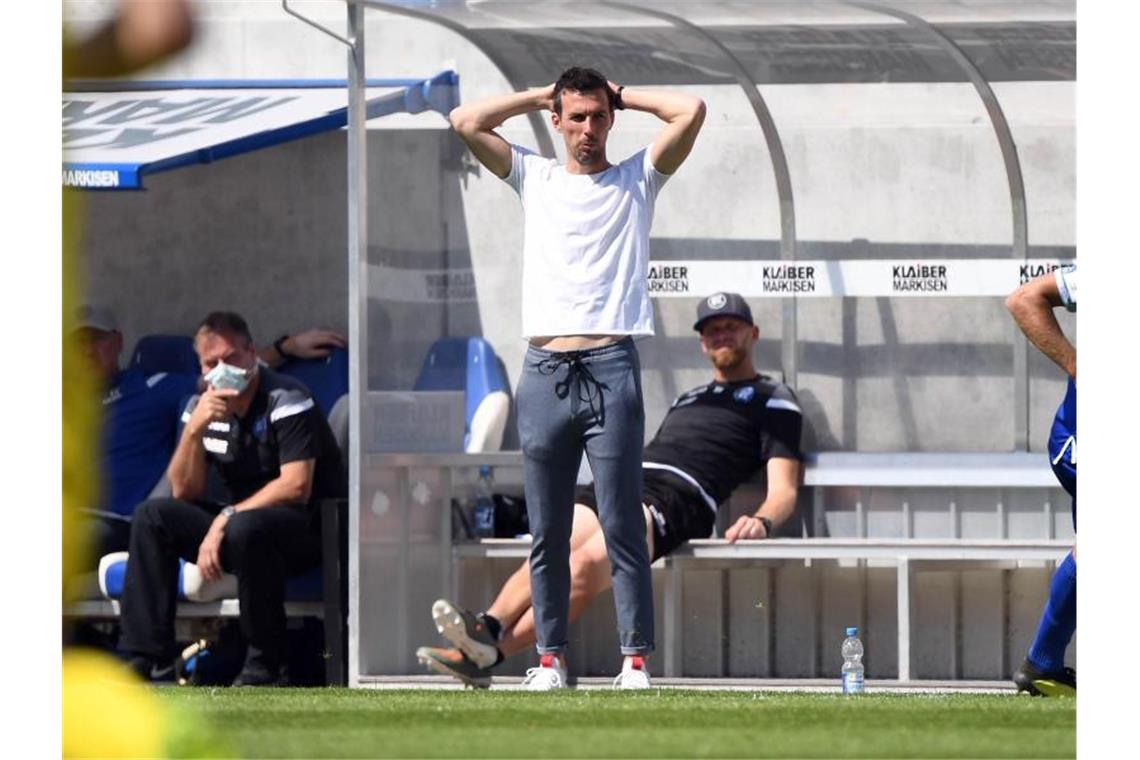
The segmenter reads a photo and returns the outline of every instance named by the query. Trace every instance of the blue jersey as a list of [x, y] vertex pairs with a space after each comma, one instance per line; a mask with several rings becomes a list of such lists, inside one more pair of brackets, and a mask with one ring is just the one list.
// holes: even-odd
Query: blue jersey
[[139, 370], [131, 368], [118, 373], [103, 400], [101, 491], [100, 510], [129, 517], [140, 502], [146, 499], [165, 471], [174, 451], [181, 402], [196, 391], [199, 376], [168, 373], [159, 373], [148, 376]]
[[[1075, 381], [1070, 377], [1065, 396], [1057, 410], [1049, 436], [1048, 449], [1053, 470], [1061, 484], [1074, 498], [1075, 507], [1077, 444], [1077, 395]], [[1075, 264], [1054, 271], [1059, 293], [1063, 304], [1067, 310], [1075, 312], [1077, 300], [1077, 269]]]

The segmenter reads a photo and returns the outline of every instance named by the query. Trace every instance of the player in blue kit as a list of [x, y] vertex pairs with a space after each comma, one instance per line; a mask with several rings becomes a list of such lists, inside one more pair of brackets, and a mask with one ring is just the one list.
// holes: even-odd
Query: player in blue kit
[[[1071, 495], [1074, 531], [1076, 527], [1076, 428], [1076, 349], [1061, 330], [1052, 309], [1062, 306], [1072, 313], [1076, 311], [1077, 265], [1071, 265], [1034, 279], [1023, 285], [1007, 298], [1007, 306], [1019, 326], [1030, 341], [1068, 374], [1067, 392], [1057, 411], [1050, 433], [1048, 451], [1053, 470], [1060, 484]], [[1074, 548], [1059, 565], [1051, 581], [1050, 592], [1036, 635], [1025, 660], [1012, 677], [1019, 690], [1035, 696], [1076, 696], [1076, 671], [1064, 665], [1065, 651], [1076, 628], [1076, 565]]]

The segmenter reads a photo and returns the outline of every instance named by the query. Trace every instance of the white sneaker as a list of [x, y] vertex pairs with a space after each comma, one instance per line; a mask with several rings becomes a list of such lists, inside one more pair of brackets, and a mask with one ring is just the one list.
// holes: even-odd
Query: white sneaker
[[644, 658], [640, 656], [625, 656], [622, 671], [613, 681], [613, 687], [621, 689], [647, 689], [651, 687], [651, 682]]
[[527, 690], [542, 691], [567, 688], [567, 676], [565, 664], [562, 658], [553, 654], [543, 654], [540, 659], [540, 666], [528, 669], [521, 685]]

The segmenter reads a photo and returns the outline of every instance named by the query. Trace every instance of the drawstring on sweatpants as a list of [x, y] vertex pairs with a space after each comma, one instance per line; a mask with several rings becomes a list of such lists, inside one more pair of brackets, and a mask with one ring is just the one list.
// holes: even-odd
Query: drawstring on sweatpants
[[579, 352], [554, 352], [539, 361], [537, 367], [540, 374], [553, 375], [563, 364], [568, 367], [566, 378], [555, 383], [555, 393], [560, 400], [567, 397], [572, 379], [578, 378], [578, 400], [587, 403], [596, 423], [603, 428], [605, 423], [605, 412], [604, 391], [609, 390], [608, 386], [597, 380], [583, 361]]

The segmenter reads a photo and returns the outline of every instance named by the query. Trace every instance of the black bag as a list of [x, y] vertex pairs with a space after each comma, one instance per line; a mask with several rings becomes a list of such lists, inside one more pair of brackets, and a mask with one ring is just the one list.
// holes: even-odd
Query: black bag
[[[529, 533], [529, 525], [524, 498], [494, 493], [495, 510], [494, 521], [494, 538], [510, 538]], [[464, 506], [457, 500], [451, 500], [452, 518], [452, 540], [474, 540], [476, 536], [474, 525], [473, 504]]]

